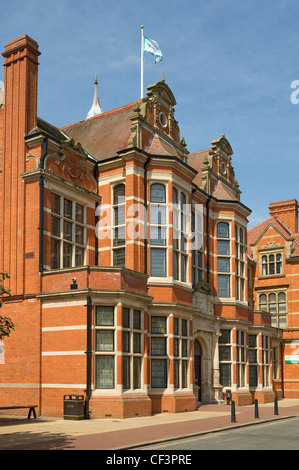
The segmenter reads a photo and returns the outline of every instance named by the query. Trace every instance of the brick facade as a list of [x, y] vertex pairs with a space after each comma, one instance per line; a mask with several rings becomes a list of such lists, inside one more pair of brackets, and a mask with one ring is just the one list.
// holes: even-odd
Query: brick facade
[[[72, 394], [85, 395], [85, 417], [117, 418], [194, 410], [199, 402], [221, 402], [229, 389], [238, 404], [250, 404], [255, 397], [265, 402], [282, 395], [281, 359], [275, 357], [275, 369], [278, 374], [273, 383], [273, 351], [283, 347], [283, 330], [272, 325], [270, 314], [255, 307], [259, 285], [255, 276], [256, 258], [247, 249], [247, 220], [250, 210], [240, 200], [240, 192], [232, 165], [232, 148], [224, 134], [210, 143], [212, 148], [189, 154], [174, 117], [175, 97], [164, 80], [148, 87], [144, 98], [128, 105], [58, 129], [37, 116], [38, 44], [27, 35], [7, 43], [3, 54], [5, 70], [5, 103], [0, 110], [1, 212], [0, 269], [9, 273], [10, 297], [5, 298], [1, 313], [12, 318], [16, 329], [3, 342], [5, 351], [0, 354], [0, 402], [7, 405], [35, 402], [43, 416], [63, 416], [63, 395]], [[293, 260], [288, 261], [288, 270], [294, 269]]]

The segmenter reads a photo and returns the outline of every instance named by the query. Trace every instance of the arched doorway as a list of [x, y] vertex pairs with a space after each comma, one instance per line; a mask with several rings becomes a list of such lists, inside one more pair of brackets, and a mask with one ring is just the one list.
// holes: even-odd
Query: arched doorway
[[198, 340], [195, 340], [194, 345], [194, 384], [197, 390], [197, 399], [200, 403], [202, 400], [202, 350], [200, 344]]

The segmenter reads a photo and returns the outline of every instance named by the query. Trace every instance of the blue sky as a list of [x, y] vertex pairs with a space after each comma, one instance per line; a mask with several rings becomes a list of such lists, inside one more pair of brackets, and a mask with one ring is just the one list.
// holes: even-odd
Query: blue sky
[[[84, 119], [92, 103], [94, 75], [98, 75], [101, 107], [106, 111], [140, 99], [140, 27], [144, 24], [144, 35], [158, 41], [163, 53], [163, 61], [153, 65], [152, 55], [146, 54], [144, 61], [144, 87], [160, 80], [164, 71], [166, 81], [172, 90], [177, 102], [175, 115], [190, 152], [208, 148], [212, 140], [221, 136], [223, 130], [233, 149], [233, 165], [242, 192], [240, 200], [252, 210], [249, 222], [249, 228], [268, 217], [269, 202], [292, 198], [298, 199], [299, 105], [291, 103], [292, 82], [299, 79], [299, 0], [250, 0], [244, 3], [237, 0], [100, 0], [54, 0], [43, 2], [35, 0], [12, 0], [1, 7], [0, 43], [2, 52], [7, 42], [26, 33], [38, 42], [40, 50], [38, 115], [58, 127]], [[0, 72], [0, 87], [3, 80], [3, 68]]]

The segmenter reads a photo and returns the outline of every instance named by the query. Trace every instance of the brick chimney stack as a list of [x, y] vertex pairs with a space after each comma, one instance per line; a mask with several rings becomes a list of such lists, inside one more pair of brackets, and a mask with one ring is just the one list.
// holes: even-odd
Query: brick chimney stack
[[24, 264], [25, 226], [24, 222], [26, 197], [25, 188], [21, 175], [25, 170], [26, 160], [26, 148], [24, 137], [37, 123], [37, 93], [39, 44], [28, 36], [24, 35], [6, 44], [3, 55], [4, 59], [4, 89], [5, 95], [4, 104], [4, 118], [3, 133], [4, 137], [0, 203], [1, 216], [0, 223], [0, 269], [8, 272], [10, 276], [9, 285], [12, 294], [22, 294], [24, 286]]
[[287, 226], [292, 233], [298, 233], [298, 201], [295, 199], [288, 199], [290, 200], [279, 201], [270, 203], [269, 208], [269, 212], [270, 216], [276, 217]]

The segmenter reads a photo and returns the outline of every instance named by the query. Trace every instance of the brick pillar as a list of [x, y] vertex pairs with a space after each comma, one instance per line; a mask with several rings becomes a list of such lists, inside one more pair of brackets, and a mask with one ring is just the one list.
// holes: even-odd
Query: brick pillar
[[8, 271], [10, 276], [9, 285], [12, 294], [24, 294], [24, 274], [25, 230], [25, 186], [20, 175], [25, 171], [26, 157], [26, 148], [24, 137], [37, 124], [37, 91], [38, 59], [39, 53], [36, 41], [25, 35], [6, 44], [3, 56], [5, 60], [4, 65], [5, 70], [4, 75], [5, 100], [4, 111], [4, 130], [3, 175], [2, 193], [0, 197], [2, 204], [1, 210], [0, 245], [0, 270]]

